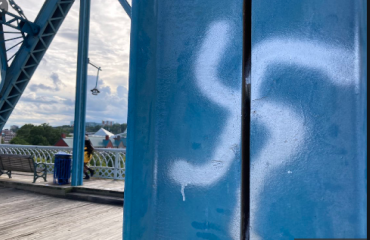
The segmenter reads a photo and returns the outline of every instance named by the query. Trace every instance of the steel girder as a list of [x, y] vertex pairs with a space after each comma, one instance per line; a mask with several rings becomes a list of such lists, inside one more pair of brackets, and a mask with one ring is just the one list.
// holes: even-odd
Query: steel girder
[[118, 0], [122, 6], [129, 17], [131, 18], [131, 14], [132, 10], [130, 4], [126, 1], [128, 0]]
[[[248, 79], [251, 83], [251, 112], [242, 112], [241, 95], [242, 13], [242, 1], [209, 1], [133, 0], [131, 37], [128, 130], [124, 223], [124, 239], [240, 239], [239, 231], [242, 214], [250, 221], [243, 234], [254, 240], [276, 239], [291, 240], [299, 238], [365, 238], [367, 234], [367, 164], [367, 122], [367, 88], [367, 23], [366, 0], [345, 1], [295, 0], [252, 0], [252, 23], [243, 30], [251, 32], [251, 73]], [[242, 191], [247, 191], [251, 198], [240, 198], [240, 151], [250, 155], [249, 169], [241, 175], [250, 182]], [[241, 122], [245, 115], [250, 115], [250, 146], [240, 145]], [[242, 204], [249, 205], [244, 213], [239, 210]]]
[[151, 239], [238, 239], [239, 232], [241, 141], [241, 120], [243, 33], [243, 0], [224, 1], [204, 0], [200, 1], [146, 0], [134, 0], [132, 4], [132, 21], [130, 63], [128, 129], [126, 168], [124, 226], [124, 240]]
[[80, 3], [79, 28], [78, 41], [77, 70], [75, 104], [73, 147], [73, 159], [81, 159], [80, 161], [73, 161], [71, 186], [78, 186], [83, 184], [83, 173], [84, 165], [82, 159], [84, 160], [85, 134], [86, 104], [87, 96], [87, 82], [88, 54], [89, 41], [90, 21], [91, 0], [81, 0]]
[[366, 150], [366, 125], [367, 69], [366, 65], [367, 23], [366, 0], [340, 0], [332, 1], [310, 0], [257, 0], [252, 2], [251, 122], [250, 215], [250, 239], [256, 240], [275, 239], [283, 240], [304, 239], [347, 239], [367, 237], [366, 216], [367, 203]]
[[[0, 90], [0, 129], [2, 129], [12, 112], [31, 78], [41, 61], [63, 21], [67, 15], [74, 1], [75, 0], [46, 0], [34, 23], [39, 29], [38, 33], [26, 35], [22, 44], [15, 56], [13, 61], [8, 67], [4, 44], [0, 50], [2, 78], [2, 87]], [[0, 40], [4, 40], [4, 36], [2, 32], [0, 35]], [[1, 25], [0, 30], [3, 32]]]

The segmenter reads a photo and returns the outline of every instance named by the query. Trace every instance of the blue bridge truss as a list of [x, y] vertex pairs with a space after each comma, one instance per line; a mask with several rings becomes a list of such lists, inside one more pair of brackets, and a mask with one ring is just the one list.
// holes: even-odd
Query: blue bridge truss
[[[46, 0], [33, 24], [25, 19], [9, 13], [2, 12], [0, 16], [0, 36], [1, 72], [0, 95], [0, 129], [2, 129], [10, 116], [35, 71], [39, 65], [43, 57], [74, 2], [74, 0]], [[23, 40], [19, 43], [21, 46], [14, 56], [8, 56], [7, 52], [12, 49], [5, 49], [5, 41], [13, 40], [15, 38], [5, 39], [4, 35], [8, 32], [4, 32], [3, 25], [9, 26], [22, 35]]]

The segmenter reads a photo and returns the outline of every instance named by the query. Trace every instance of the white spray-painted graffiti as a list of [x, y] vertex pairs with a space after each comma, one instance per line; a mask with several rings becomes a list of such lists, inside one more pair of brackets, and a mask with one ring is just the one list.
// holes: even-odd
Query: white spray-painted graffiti
[[[226, 21], [219, 21], [212, 24], [208, 30], [206, 37], [202, 44], [194, 66], [196, 77], [196, 83], [201, 93], [214, 103], [222, 107], [228, 111], [229, 116], [224, 128], [218, 139], [218, 147], [213, 155], [212, 160], [203, 165], [194, 165], [184, 160], [177, 160], [170, 169], [170, 175], [172, 179], [181, 185], [181, 193], [183, 197], [183, 201], [185, 201], [185, 186], [190, 185], [204, 187], [210, 186], [218, 182], [227, 172], [236, 156], [240, 144], [241, 136], [240, 127], [241, 129], [241, 89], [236, 90], [222, 84], [217, 74], [217, 70], [222, 57], [231, 41], [230, 36], [233, 36], [231, 24]], [[239, 239], [240, 217], [240, 189], [237, 189], [235, 206], [229, 229], [230, 236], [234, 239]]]
[[[256, 240], [262, 239], [254, 228], [256, 213], [259, 207], [258, 203], [266, 178], [275, 169], [291, 160], [293, 155], [300, 151], [306, 136], [305, 119], [288, 106], [275, 103], [267, 97], [262, 95], [261, 86], [264, 81], [264, 76], [268, 66], [277, 63], [293, 64], [301, 67], [323, 71], [335, 85], [350, 85], [355, 84], [356, 75], [355, 62], [355, 54], [349, 50], [341, 48], [336, 48], [317, 42], [294, 39], [284, 39], [277, 38], [270, 40], [266, 40], [252, 48], [253, 57], [252, 62], [258, 67], [252, 67], [252, 120], [264, 125], [270, 133], [268, 142], [252, 162], [251, 169], [251, 229], [251, 239]], [[212, 24], [200, 49], [195, 63], [196, 83], [201, 93], [216, 104], [228, 110], [229, 116], [224, 129], [218, 138], [219, 146], [208, 163], [201, 165], [194, 165], [182, 159], [176, 160], [169, 170], [170, 177], [181, 186], [181, 193], [185, 202], [185, 187], [189, 185], [204, 187], [211, 186], [220, 180], [227, 172], [236, 155], [235, 149], [239, 146], [241, 121], [240, 116], [241, 103], [240, 94], [234, 90], [222, 84], [217, 75], [217, 68], [221, 57], [230, 41], [230, 35], [231, 28], [229, 23], [225, 21], [220, 21]], [[234, 211], [230, 232], [234, 239], [239, 239], [240, 193], [237, 193], [236, 211]]]
[[252, 103], [252, 112], [251, 121], [257, 121], [265, 126], [267, 126], [270, 133], [266, 146], [253, 161], [251, 168], [251, 186], [250, 190], [251, 202], [250, 208], [251, 232], [251, 239], [258, 240], [259, 238], [253, 230], [253, 223], [259, 207], [258, 202], [258, 198], [262, 191], [266, 179], [273, 170], [288, 161], [293, 154], [297, 152], [302, 145], [305, 136], [304, 121], [303, 119], [288, 107], [272, 103], [265, 99]]
[[197, 87], [201, 93], [214, 103], [228, 110], [229, 116], [224, 129], [218, 139], [218, 146], [213, 155], [212, 159], [204, 165], [194, 165], [182, 159], [175, 161], [171, 167], [169, 173], [171, 178], [177, 183], [181, 185], [181, 193], [185, 202], [185, 187], [188, 185], [201, 186], [203, 187], [212, 185], [225, 175], [236, 155], [236, 150], [240, 144], [240, 131], [241, 121], [240, 117], [241, 113], [240, 111], [241, 107], [240, 90], [234, 90], [223, 84], [217, 76], [217, 68], [226, 48], [229, 44], [232, 29], [230, 25], [227, 21], [220, 21], [212, 24], [209, 29], [199, 52], [194, 66], [195, 70]]
[[297, 39], [275, 38], [271, 40], [265, 40], [252, 48], [252, 61], [253, 63], [251, 76], [252, 82], [252, 109], [251, 120], [264, 125], [270, 133], [269, 137], [265, 146], [252, 161], [251, 170], [251, 183], [250, 194], [251, 198], [250, 215], [250, 222], [251, 226], [250, 233], [250, 238], [254, 240], [260, 240], [262, 239], [255, 227], [257, 211], [260, 209], [259, 202], [260, 197], [267, 179], [275, 169], [293, 160], [293, 156], [301, 151], [303, 145], [309, 131], [305, 122], [305, 117], [294, 111], [290, 106], [274, 103], [274, 99], [262, 95], [262, 84], [265, 80], [265, 74], [268, 66], [276, 64], [287, 64], [320, 71], [328, 76], [332, 84], [337, 85], [354, 85], [356, 77], [355, 60], [355, 54], [348, 50], [341, 48], [336, 48], [322, 43]]
[[[221, 106], [228, 111], [229, 116], [224, 128], [218, 139], [218, 147], [214, 153], [212, 159], [204, 165], [194, 165], [182, 159], [176, 161], [170, 168], [170, 177], [181, 186], [181, 193], [183, 197], [183, 201], [185, 201], [185, 187], [189, 185], [204, 187], [210, 186], [218, 182], [225, 175], [236, 156], [240, 144], [241, 136], [240, 127], [241, 129], [241, 89], [237, 90], [232, 89], [221, 82], [217, 75], [217, 69], [221, 59], [230, 41], [230, 36], [233, 36], [231, 24], [226, 21], [219, 21], [212, 24], [208, 30], [206, 37], [202, 44], [194, 66], [196, 77], [196, 83], [200, 92], [210, 100], [219, 106]], [[237, 200], [230, 224], [230, 236], [234, 239], [239, 239], [240, 217], [240, 189], [238, 189], [236, 194]]]

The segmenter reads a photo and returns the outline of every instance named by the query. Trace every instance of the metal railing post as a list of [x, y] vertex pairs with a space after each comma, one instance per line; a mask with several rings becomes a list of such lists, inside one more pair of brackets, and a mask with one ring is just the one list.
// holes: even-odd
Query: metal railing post
[[121, 153], [117, 152], [115, 154], [115, 161], [114, 174], [114, 178], [115, 180], [118, 179], [118, 175], [119, 171], [118, 170], [119, 166], [119, 162], [120, 154]]

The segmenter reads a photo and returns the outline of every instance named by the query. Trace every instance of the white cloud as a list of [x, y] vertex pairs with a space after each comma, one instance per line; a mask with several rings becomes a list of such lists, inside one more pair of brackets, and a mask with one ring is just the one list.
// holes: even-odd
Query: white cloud
[[[102, 120], [111, 120], [117, 122], [126, 122], [127, 113], [128, 74], [130, 31], [130, 20], [118, 0], [92, 0], [91, 10], [89, 56], [90, 60], [102, 68], [98, 87], [101, 93], [95, 97], [88, 91], [95, 86], [96, 74], [96, 69], [90, 66], [89, 70], [86, 120], [98, 122]], [[21, 125], [28, 123], [38, 124], [46, 122], [54, 126], [68, 124], [74, 120], [74, 107], [76, 76], [77, 46], [79, 13], [79, 1], [75, 1], [73, 6], [38, 68], [4, 128], [14, 124]], [[18, 0], [17, 4], [21, 6], [29, 20], [33, 21], [44, 1], [36, 0]]]

